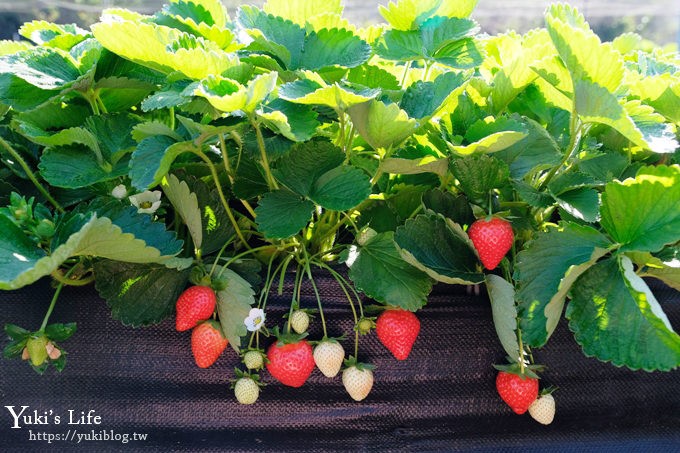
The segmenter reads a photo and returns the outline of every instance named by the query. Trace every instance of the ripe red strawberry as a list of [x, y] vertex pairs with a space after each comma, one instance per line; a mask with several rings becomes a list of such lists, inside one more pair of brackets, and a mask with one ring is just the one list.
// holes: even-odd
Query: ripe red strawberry
[[500, 371], [497, 376], [496, 383], [497, 390], [502, 399], [506, 402], [515, 413], [520, 414], [524, 414], [532, 403], [537, 399], [539, 387], [538, 380], [532, 377], [522, 376], [504, 371]]
[[511, 224], [507, 221], [498, 217], [494, 217], [488, 221], [485, 219], [480, 219], [474, 222], [468, 230], [468, 234], [476, 249], [482, 263], [486, 269], [491, 270], [495, 269], [512, 246], [514, 239], [514, 235]]
[[378, 338], [383, 345], [393, 354], [396, 359], [403, 360], [407, 358], [418, 335], [420, 330], [420, 322], [414, 313], [403, 309], [390, 309], [383, 312], [378, 318], [376, 324], [376, 330]]
[[228, 341], [223, 335], [220, 326], [216, 321], [210, 320], [200, 324], [193, 329], [191, 339], [191, 346], [195, 361], [198, 367], [203, 368], [210, 367], [220, 356], [227, 346]]
[[176, 304], [176, 331], [183, 331], [188, 330], [194, 327], [201, 321], [207, 320], [213, 314], [216, 304], [216, 298], [215, 293], [210, 287], [204, 286], [192, 286], [184, 291], [179, 297]]
[[268, 361], [265, 366], [272, 376], [283, 384], [292, 387], [301, 387], [306, 381], [313, 371], [315, 364], [313, 356], [312, 348], [306, 340], [300, 340], [294, 343], [281, 344], [281, 342], [276, 342], [269, 347], [267, 354]]

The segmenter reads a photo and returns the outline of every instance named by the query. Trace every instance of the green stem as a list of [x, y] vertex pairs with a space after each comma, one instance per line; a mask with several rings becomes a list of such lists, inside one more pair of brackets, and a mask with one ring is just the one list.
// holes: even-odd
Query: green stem
[[49, 275], [60, 284], [63, 285], [75, 287], [79, 287], [86, 286], [96, 280], [93, 274], [88, 277], [83, 279], [74, 280], [68, 279], [65, 275], [61, 275], [58, 268]]
[[359, 306], [360, 316], [364, 318], [363, 305], [360, 296], [354, 288], [345, 278], [332, 268], [326, 264], [321, 262], [316, 261], [315, 264], [320, 267], [328, 271], [336, 280], [336, 281], [340, 282], [350, 289], [356, 298], [358, 306]]
[[7, 151], [19, 164], [26, 174], [29, 179], [37, 189], [54, 207], [59, 213], [63, 213], [66, 211], [61, 206], [40, 183], [26, 162], [16, 150], [0, 136], [0, 143]]
[[213, 263], [210, 271], [208, 275], [209, 275], [211, 278], [213, 274], [219, 261], [219, 260], [229, 244], [233, 241], [234, 237], [235, 236], [231, 236], [225, 243], [219, 251]]
[[292, 294], [291, 303], [289, 309], [287, 327], [286, 325], [287, 332], [290, 332], [291, 328], [292, 315], [296, 307], [299, 308], [299, 296], [301, 288], [303, 269], [301, 264], [298, 264], [296, 272]]
[[229, 161], [228, 153], [226, 148], [226, 144], [224, 139], [223, 134], [219, 134], [220, 149], [221, 151], [224, 166], [227, 174], [232, 185], [234, 181], [231, 167]]
[[235, 218], [223, 192], [215, 166], [209, 158], [203, 152], [198, 149], [194, 149], [193, 152], [204, 161], [210, 170], [221, 201], [229, 219], [233, 226], [238, 237], [246, 248], [251, 248], [245, 239]]
[[108, 111], [106, 107], [98, 93], [95, 93], [95, 100], [99, 106], [100, 108], [100, 112], [107, 115]]
[[[306, 264], [306, 270], [314, 292], [316, 297], [323, 330], [323, 339], [328, 337], [326, 324], [322, 305], [319, 293], [311, 272], [310, 266], [308, 261], [304, 264]], [[306, 250], [305, 253], [306, 256]]]
[[524, 357], [524, 348], [522, 338], [522, 333], [519, 324], [519, 320], [517, 320], [517, 333], [519, 349], [519, 353], [520, 355], [518, 359], [521, 374], [524, 374], [525, 370]]
[[570, 142], [564, 157], [560, 163], [552, 169], [543, 181], [538, 189], [541, 191], [546, 188], [549, 183], [562, 167], [567, 164], [574, 154], [578, 151], [583, 133], [583, 129], [580, 123], [578, 116], [575, 112], [572, 112], [570, 120]]
[[435, 63], [434, 61], [430, 62], [426, 61], [425, 64], [425, 70], [423, 78], [423, 81], [427, 82], [429, 78], [430, 74], [430, 72]]
[[411, 61], [409, 61], [405, 64], [404, 71], [402, 77], [401, 83], [401, 87], [404, 88], [409, 70], [411, 65]]
[[[64, 281], [60, 281], [56, 289], [52, 299], [49, 307], [46, 313], [40, 328], [39, 332], [44, 332], [45, 328], [56, 304], [56, 302], [64, 285]], [[74, 270], [76, 269], [77, 265], [75, 265], [70, 269], [68, 270], [64, 276], [64, 280], [67, 280]]]
[[174, 131], [176, 126], [175, 109], [172, 105], [170, 108], [169, 106], [169, 118], [170, 122], [169, 126], [172, 131]]
[[259, 123], [255, 119], [251, 117], [251, 123], [254, 128], [256, 132], [256, 136], [257, 142], [261, 157], [261, 159], [268, 185], [270, 190], [274, 190], [278, 189], [278, 185], [271, 172], [271, 168], [270, 168], [263, 136]]
[[[358, 325], [359, 319], [351, 297], [345, 285], [342, 280], [338, 278], [339, 274], [335, 271], [331, 270], [331, 274], [335, 279], [339, 285], [346, 296], [348, 301], [350, 305], [356, 327]], [[358, 357], [359, 335], [358, 329], [355, 329], [355, 340], [354, 357]], [[326, 267], [329, 269], [332, 269], [324, 264], [322, 267]]]

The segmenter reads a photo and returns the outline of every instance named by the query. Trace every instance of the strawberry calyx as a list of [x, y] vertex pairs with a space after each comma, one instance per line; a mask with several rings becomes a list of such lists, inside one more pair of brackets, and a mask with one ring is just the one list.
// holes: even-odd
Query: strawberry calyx
[[276, 343], [278, 347], [288, 344], [295, 344], [306, 338], [309, 332], [305, 332], [301, 334], [298, 334], [294, 332], [282, 332], [277, 326], [272, 329], [272, 333], [277, 339]]
[[375, 365], [361, 362], [358, 362], [357, 358], [351, 355], [346, 359], [343, 362], [345, 369], [354, 367], [360, 371], [367, 370], [371, 370], [371, 371], [375, 369]]
[[231, 384], [230, 389], [234, 389], [237, 381], [241, 379], [250, 379], [254, 381], [259, 387], [264, 387], [266, 384], [262, 382], [259, 374], [248, 371], [244, 371], [238, 368], [234, 368], [236, 378], [231, 380]]
[[344, 334], [338, 337], [331, 337], [325, 336], [320, 339], [321, 340], [314, 340], [312, 341], [308, 340], [308, 343], [313, 346], [318, 345], [322, 343], [339, 343], [346, 340], [346, 336]]
[[508, 365], [498, 365], [494, 364], [493, 366], [496, 370], [501, 371], [508, 373], [517, 375], [523, 379], [530, 378], [537, 379], [541, 379], [537, 373], [542, 371], [546, 368], [542, 365], [532, 364], [525, 364], [521, 367], [519, 363], [513, 363]]

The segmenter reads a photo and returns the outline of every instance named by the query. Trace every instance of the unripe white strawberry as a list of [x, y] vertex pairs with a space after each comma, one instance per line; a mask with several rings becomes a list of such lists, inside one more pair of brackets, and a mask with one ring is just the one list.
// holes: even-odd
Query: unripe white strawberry
[[246, 367], [251, 370], [258, 370], [263, 368], [264, 364], [264, 360], [263, 355], [260, 351], [255, 350], [251, 350], [246, 352], [243, 358], [243, 361]]
[[371, 390], [374, 382], [373, 372], [367, 368], [361, 368], [355, 365], [354, 365], [344, 369], [342, 376], [342, 381], [346, 390], [355, 401], [361, 401], [367, 397]]
[[237, 399], [239, 403], [247, 405], [252, 404], [256, 402], [259, 396], [260, 389], [258, 383], [250, 377], [242, 377], [236, 381], [234, 388], [234, 392]]
[[536, 399], [529, 407], [528, 411], [532, 418], [542, 424], [547, 425], [553, 421], [556, 410], [556, 403], [554, 397], [550, 394], [546, 394]]
[[345, 351], [341, 344], [335, 340], [327, 339], [322, 341], [314, 348], [313, 355], [315, 363], [321, 372], [327, 377], [331, 378], [336, 376], [339, 372], [345, 357]]
[[309, 316], [305, 311], [299, 310], [295, 310], [291, 316], [290, 323], [292, 328], [296, 333], [301, 334], [307, 331], [309, 324], [310, 320]]

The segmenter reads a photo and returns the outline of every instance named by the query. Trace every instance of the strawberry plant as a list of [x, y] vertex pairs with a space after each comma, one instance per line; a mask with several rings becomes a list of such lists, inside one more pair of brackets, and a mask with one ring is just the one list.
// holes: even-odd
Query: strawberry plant
[[[603, 44], [576, 9], [560, 2], [547, 8], [544, 27], [522, 34], [484, 35], [473, 18], [476, 0], [395, 1], [379, 8], [386, 23], [359, 29], [343, 18], [341, 1], [270, 0], [261, 8], [244, 5], [230, 15], [218, 0], [173, 0], [152, 16], [111, 8], [89, 30], [37, 21], [21, 27], [22, 43], [0, 43], [0, 290], [15, 290], [48, 276], [58, 287], [42, 326], [36, 331], [8, 324], [5, 357], [25, 357], [40, 372], [51, 362], [61, 369], [66, 362], [60, 345], [76, 330], [74, 325], [47, 324], [62, 287], [93, 284], [116, 318], [126, 325], [145, 326], [175, 315], [178, 330], [211, 328], [244, 358], [247, 369], [264, 368], [289, 385], [303, 385], [317, 360], [327, 376], [337, 376], [346, 349], [328, 337], [322, 295], [313, 278], [319, 271], [332, 276], [345, 296], [355, 331], [343, 380], [353, 399], [367, 398], [374, 378], [370, 365], [358, 363], [360, 338], [377, 326], [363, 305], [370, 299], [378, 308], [377, 336], [394, 337], [383, 321], [395, 313], [409, 313], [410, 325], [396, 355], [401, 361], [409, 355], [420, 326], [413, 313], [424, 307], [434, 284], [485, 285], [493, 312], [493, 322], [509, 363], [498, 368], [518, 378], [536, 379], [532, 349], [545, 346], [563, 316], [586, 355], [633, 369], [669, 371], [680, 366], [680, 340], [644, 278], [657, 279], [680, 290], [680, 172], [678, 142], [680, 119], [680, 57], [629, 33]], [[289, 315], [277, 332], [285, 341], [270, 343], [266, 302], [271, 291], [283, 292], [286, 278], [293, 279]], [[260, 395], [256, 379], [239, 371], [237, 398], [248, 405]], [[310, 308], [314, 308], [324, 334], [314, 353], [305, 336]], [[304, 285], [313, 290], [317, 307], [301, 307]], [[292, 381], [285, 377], [287, 360], [301, 371]], [[288, 359], [288, 350], [303, 351]]]

